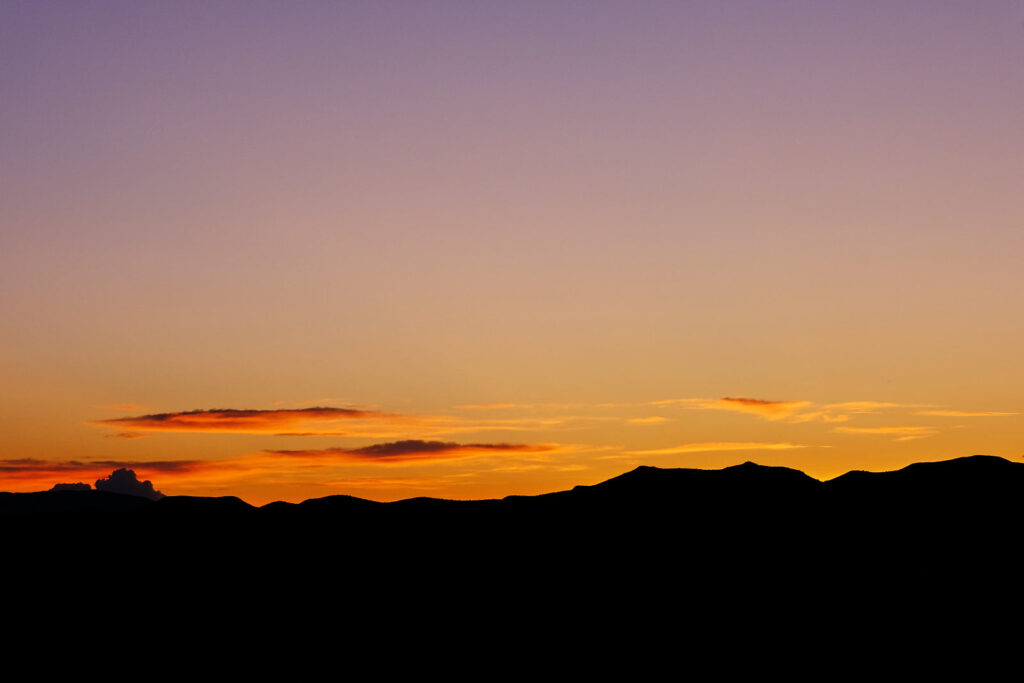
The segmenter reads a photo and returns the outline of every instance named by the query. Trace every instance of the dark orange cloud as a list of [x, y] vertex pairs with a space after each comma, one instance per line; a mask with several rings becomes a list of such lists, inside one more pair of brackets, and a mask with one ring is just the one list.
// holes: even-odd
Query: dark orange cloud
[[156, 471], [179, 471], [200, 466], [208, 461], [193, 460], [151, 461], [146, 462], [140, 461], [91, 460], [85, 461], [74, 460], [60, 461], [55, 461], [30, 458], [0, 460], [0, 472], [9, 473], [15, 473], [19, 471], [51, 471], [55, 472], [76, 471], [83, 471], [97, 468], [107, 470], [114, 468], [139, 468]]
[[352, 420], [378, 419], [390, 416], [380, 412], [346, 408], [324, 407], [313, 407], [301, 409], [261, 410], [239, 409], [205, 409], [144, 415], [93, 421], [92, 424], [132, 430], [167, 432], [203, 432], [268, 434], [293, 433], [311, 433], [321, 435], [325, 432], [319, 429], [308, 429], [312, 425]]
[[526, 431], [558, 427], [573, 419], [587, 419], [571, 417], [540, 418], [470, 419], [462, 417], [441, 415], [404, 415], [351, 408], [316, 407], [299, 409], [243, 410], [235, 409], [209, 409], [153, 414], [92, 421], [93, 425], [122, 429], [124, 434], [133, 432], [267, 434], [283, 436], [342, 436], [368, 438], [430, 437], [445, 434], [486, 431]]
[[359, 448], [332, 448], [316, 450], [269, 450], [225, 459], [209, 460], [132, 461], [112, 460], [47, 460], [28, 458], [0, 460], [0, 489], [11, 491], [43, 490], [72, 479], [95, 479], [106, 476], [113, 470], [128, 469], [167, 485], [224, 485], [243, 480], [275, 481], [300, 475], [308, 476], [311, 471], [323, 472], [314, 478], [326, 477], [328, 481], [337, 476], [333, 471], [346, 466], [371, 464], [428, 463], [483, 456], [507, 456], [514, 460], [548, 461], [551, 452], [573, 450], [569, 447], [552, 444], [474, 443], [465, 444], [435, 441], [406, 440], [376, 444]]
[[313, 450], [267, 450], [267, 454], [292, 458], [330, 459], [335, 461], [393, 463], [397, 462], [447, 460], [489, 454], [528, 454], [548, 452], [555, 450], [556, 446], [550, 444], [534, 445], [501, 443], [493, 444], [462, 444], [449, 442], [412, 440], [395, 441], [355, 449], [333, 448]]
[[273, 468], [260, 461], [259, 456], [244, 456], [221, 460], [176, 460], [154, 461], [92, 460], [46, 460], [30, 458], [0, 460], [0, 491], [39, 491], [70, 480], [95, 480], [109, 475], [112, 470], [130, 469], [142, 476], [152, 478], [161, 482], [196, 482], [231, 481], [255, 472], [272, 472]]
[[108, 474], [113, 469], [126, 468], [148, 473], [178, 473], [198, 471], [208, 465], [208, 461], [194, 460], [150, 461], [116, 461], [112, 460], [94, 461], [81, 461], [75, 460], [57, 461], [28, 458], [0, 460], [0, 475], [5, 479], [16, 480], [45, 480], [52, 477], [72, 474], [82, 476], [100, 476]]

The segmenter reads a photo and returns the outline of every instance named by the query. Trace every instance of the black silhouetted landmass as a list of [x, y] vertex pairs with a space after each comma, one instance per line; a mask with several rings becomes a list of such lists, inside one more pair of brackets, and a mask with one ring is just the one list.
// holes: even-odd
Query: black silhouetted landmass
[[[252, 523], [343, 521], [350, 518], [416, 525], [435, 518], [475, 525], [484, 520], [510, 523], [535, 521], [535, 517], [637, 522], [642, 520], [651, 526], [685, 523], [689, 528], [719, 524], [722, 519], [757, 524], [789, 518], [794, 524], [818, 526], [820, 515], [832, 521], [872, 520], [881, 514], [938, 515], [946, 520], [1016, 508], [1024, 494], [1024, 465], [997, 457], [980, 455], [939, 462], [918, 463], [890, 472], [853, 471], [823, 483], [791, 468], [762, 466], [750, 462], [718, 470], [641, 467], [598, 484], [533, 496], [510, 496], [500, 499], [463, 501], [422, 497], [383, 503], [346, 495], [327, 496], [295, 504], [278, 501], [257, 508], [236, 497], [163, 496], [148, 482], [138, 482], [131, 470], [121, 470], [102, 482], [123, 478], [141, 484], [131, 495], [90, 489], [85, 484], [59, 485], [50, 491], [31, 493], [0, 493], [0, 519], [28, 523], [67, 513], [116, 512], [168, 523], [180, 514], [184, 517], [205, 517], [212, 522], [222, 515], [243, 515]], [[672, 514], [684, 515], [674, 520], [663, 516]]]
[[880, 473], [853, 472], [823, 483], [793, 469], [748, 463], [719, 470], [639, 468], [600, 483], [542, 495], [471, 501], [416, 498], [386, 504], [343, 495], [255, 507], [235, 497], [168, 496], [157, 500], [94, 490], [0, 493], [0, 512], [7, 586], [33, 586], [36, 594], [98, 591], [119, 597], [88, 618], [117, 622], [140, 601], [157, 612], [182, 606], [175, 618], [159, 620], [166, 632], [187, 633], [198, 624], [216, 624], [221, 614], [249, 614], [255, 625], [274, 615], [267, 628], [287, 628], [325, 613], [361, 632], [372, 622], [383, 644], [389, 642], [397, 613], [437, 640], [453, 627], [481, 638], [533, 639], [541, 632], [554, 642], [584, 646], [603, 633], [640, 634], [679, 643], [681, 638], [724, 649], [741, 632], [747, 640], [799, 648], [792, 633], [812, 634], [820, 642], [857, 643], [868, 637], [897, 643], [926, 629], [979, 628], [1014, 595], [1019, 551], [1018, 515], [1024, 495], [1024, 465], [989, 456], [974, 456]]
[[0, 520], [23, 536], [44, 533], [67, 535], [71, 530], [100, 528], [109, 523], [136, 529], [140, 538], [151, 538], [161, 533], [188, 534], [199, 541], [298, 545], [310, 541], [302, 552], [317, 553], [316, 538], [334, 538], [345, 543], [394, 549], [429, 544], [456, 552], [516, 547], [525, 552], [542, 546], [557, 553], [562, 544], [615, 544], [650, 550], [660, 539], [675, 538], [722, 547], [775, 548], [813, 544], [825, 550], [842, 543], [870, 542], [894, 546], [943, 538], [964, 542], [1001, 534], [1014, 526], [1024, 493], [1024, 465], [993, 456], [975, 456], [940, 462], [915, 464], [893, 472], [851, 472], [830, 481], [820, 482], [796, 470], [748, 463], [719, 470], [639, 468], [601, 483], [537, 496], [511, 496], [498, 500], [456, 501], [421, 497], [384, 504], [341, 494], [295, 503], [276, 502], [256, 508], [235, 497], [170, 496], [154, 499], [102, 491], [64, 490], [0, 494]]

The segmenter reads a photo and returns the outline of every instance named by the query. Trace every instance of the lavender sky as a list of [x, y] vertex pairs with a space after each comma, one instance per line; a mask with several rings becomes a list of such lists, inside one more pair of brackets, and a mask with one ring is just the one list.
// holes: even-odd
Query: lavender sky
[[129, 465], [166, 493], [235, 494], [254, 502], [344, 493], [385, 500], [423, 494], [462, 498], [532, 493], [599, 481], [638, 465], [718, 467], [747, 460], [792, 466], [819, 477], [979, 453], [1021, 459], [1024, 313], [1024, 1], [834, 2], [0, 2], [0, 490], [31, 490], [104, 476], [116, 465]]

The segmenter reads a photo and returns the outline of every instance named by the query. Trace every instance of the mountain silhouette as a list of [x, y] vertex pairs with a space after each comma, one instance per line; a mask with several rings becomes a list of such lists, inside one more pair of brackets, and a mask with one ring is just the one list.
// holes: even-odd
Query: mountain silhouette
[[[99, 490], [55, 490], [31, 493], [0, 493], [0, 519], [19, 519], [26, 523], [52, 521], [61, 515], [119, 514], [173, 520], [176, 515], [214, 519], [227, 515], [242, 515], [254, 523], [288, 520], [341, 520], [354, 515], [364, 519], [398, 520], [414, 526], [438, 516], [471, 524], [496, 520], [529, 522], [534, 515], [575, 515], [580, 512], [607, 519], [630, 520], [655, 514], [716, 513], [753, 524], [790, 515], [816, 513], [832, 519], [873, 519], [880, 514], [920, 513], [969, 517], [1016, 509], [1024, 488], [1024, 465], [993, 456], [978, 455], [937, 462], [921, 462], [890, 472], [852, 471], [824, 483], [792, 468], [763, 466], [750, 462], [715, 470], [642, 466], [597, 484], [533, 496], [511, 495], [497, 500], [455, 500], [421, 497], [383, 503], [342, 494], [307, 500], [297, 504], [278, 501], [257, 508], [236, 497], [167, 496], [156, 500]], [[647, 519], [650, 524], [674, 523], [680, 520]]]
[[[323, 610], [354, 628], [374, 622], [379, 633], [395, 627], [387, 615], [403, 614], [435, 635], [453, 626], [482, 636], [488, 630], [513, 639], [537, 633], [583, 646], [604, 632], [645, 634], [644, 639], [702, 638], [720, 649], [745, 628], [749, 643], [765, 638], [783, 647], [794, 628], [823, 639], [854, 643], [866, 633], [898, 642], [909, 629], [980, 623], [1012, 593], [1006, 581], [1018, 568], [1018, 515], [1024, 492], [1024, 465], [989, 456], [975, 456], [876, 473], [852, 472], [823, 483], [797, 470], [746, 463], [718, 470], [638, 468], [600, 483], [541, 495], [470, 501], [419, 498], [383, 503], [342, 495], [255, 507], [235, 497], [168, 496], [157, 500], [93, 490], [0, 493], [0, 512], [9, 585], [59, 586], [71, 576], [77, 585], [103, 588], [108, 595], [169, 596], [192, 608], [163, 624], [169, 629], [193, 628], [201, 611], [230, 597], [240, 614], [271, 615], [279, 623], [318, 623]], [[120, 619], [119, 612], [104, 612], [106, 621]]]
[[973, 456], [940, 462], [918, 463], [892, 472], [851, 472], [823, 483], [795, 469], [746, 463], [718, 470], [640, 467], [600, 483], [541, 495], [470, 501], [418, 498], [382, 503], [339, 494], [295, 503], [276, 502], [257, 508], [235, 497], [168, 496], [156, 500], [101, 491], [69, 490], [0, 494], [0, 521], [15, 522], [15, 536], [28, 542], [41, 538], [104, 539], [103, 531], [113, 526], [156, 548], [165, 537], [181, 540], [180, 553], [203, 547], [215, 553], [228, 537], [237, 548], [266, 549], [281, 545], [300, 555], [333, 555], [339, 547], [321, 541], [335, 538], [353, 551], [376, 557], [412, 552], [489, 555], [545, 553], [564, 556], [567, 548], [610, 548], [643, 555], [676, 553], [680, 548], [665, 541], [673, 537], [708, 557], [787, 552], [805, 555], [812, 546], [819, 560], [854, 554], [907, 555], [909, 547], [927, 555], [956, 545], [975, 553], [992, 551], [991, 542], [1013, 531], [1024, 490], [1024, 465], [993, 456]]

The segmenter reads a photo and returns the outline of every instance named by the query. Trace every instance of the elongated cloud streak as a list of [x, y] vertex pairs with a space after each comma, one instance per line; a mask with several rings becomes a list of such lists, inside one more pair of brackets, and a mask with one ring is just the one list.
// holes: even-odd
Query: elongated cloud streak
[[445, 460], [490, 454], [529, 454], [549, 452], [555, 450], [556, 446], [551, 444], [533, 445], [500, 443], [496, 444], [464, 444], [434, 441], [406, 440], [380, 444], [354, 449], [332, 448], [316, 450], [267, 450], [267, 454], [292, 458], [326, 459], [342, 462], [364, 462], [395, 463], [399, 462]]
[[22, 458], [0, 460], [0, 474], [7, 476], [16, 476], [21, 473], [50, 473], [108, 471], [112, 469], [126, 468], [151, 472], [178, 472], [198, 469], [212, 461], [196, 460], [140, 461], [97, 460], [89, 461], [69, 460], [63, 461]]
[[131, 469], [149, 476], [160, 475], [183, 476], [196, 474], [214, 467], [224, 467], [223, 461], [182, 460], [160, 461], [136, 461], [102, 460], [87, 461], [71, 460], [46, 460], [30, 458], [0, 460], [0, 477], [4, 482], [3, 489], [9, 490], [13, 488], [23, 490], [35, 482], [44, 483], [55, 483], [56, 479], [72, 476], [79, 478], [97, 478], [108, 475], [112, 469]]
[[924, 416], [949, 417], [961, 418], [978, 417], [996, 417], [1017, 415], [1019, 413], [1009, 412], [981, 411], [932, 410], [920, 411], [914, 414]]
[[[137, 438], [142, 435], [164, 432], [269, 434], [295, 436], [342, 436], [380, 438], [426, 438], [467, 432], [545, 430], [591, 421], [623, 419], [629, 424], [656, 424], [667, 420], [662, 416], [622, 418], [580, 414], [523, 417], [483, 418], [447, 415], [404, 415], [373, 410], [319, 406], [293, 409], [205, 409], [149, 414], [92, 421], [91, 424], [118, 429], [112, 438]], [[889, 402], [861, 401], [817, 405], [807, 400], [773, 400], [745, 397], [725, 397], [718, 399], [685, 398], [630, 404], [593, 404], [592, 408], [605, 410], [616, 407], [666, 407], [674, 405], [691, 409], [728, 411], [757, 416], [767, 420], [800, 423], [816, 421], [837, 423], [849, 421], [852, 416], [908, 406]], [[560, 410], [580, 407], [580, 404], [492, 404], [462, 408], [490, 410], [500, 408]], [[920, 413], [938, 416], [960, 417], [1007, 414], [933, 410]]]
[[726, 397], [719, 400], [700, 404], [700, 407], [707, 409], [726, 410], [754, 414], [772, 420], [786, 418], [812, 404], [808, 401], [779, 401], [737, 397]]
[[769, 420], [776, 421], [782, 420], [793, 423], [802, 423], [815, 421], [832, 422], [844, 422], [850, 419], [851, 414], [869, 413], [884, 408], [898, 407], [898, 404], [870, 401], [862, 401], [828, 404], [823, 405], [804, 400], [772, 400], [744, 397], [726, 397], [718, 399], [685, 398], [649, 402], [647, 405], [662, 407], [676, 405], [690, 409], [730, 411], [753, 415]]
[[718, 452], [750, 450], [787, 450], [804, 448], [807, 446], [789, 443], [727, 442], [711, 442], [707, 443], [694, 443], [660, 449], [633, 451], [629, 451], [630, 454], [639, 455], [665, 455], [685, 453]]
[[898, 441], [907, 441], [933, 436], [936, 432], [935, 428], [923, 426], [883, 426], [881, 427], [839, 427], [835, 428], [836, 432], [851, 434], [874, 435], [896, 435]]
[[625, 420], [628, 424], [641, 425], [651, 425], [664, 423], [669, 421], [667, 418], [659, 416], [650, 416], [652, 417], [633, 418]]
[[872, 413], [879, 410], [906, 407], [910, 406], [889, 402], [869, 401], [855, 401], [827, 404], [816, 404], [810, 401], [796, 400], [778, 401], [748, 398], [726, 398], [698, 403], [697, 407], [705, 409], [729, 410], [757, 415], [768, 420], [783, 420], [793, 423], [803, 423], [815, 421], [830, 422], [846, 422], [854, 415]]
[[144, 415], [94, 421], [93, 424], [131, 431], [245, 433], [256, 434], [279, 433], [298, 430], [315, 425], [353, 420], [379, 419], [391, 416], [375, 411], [329, 407], [314, 407], [301, 409], [263, 410], [237, 409], [205, 409]]
[[341, 436], [375, 438], [420, 437], [483, 431], [526, 431], [559, 427], [570, 421], [601, 419], [575, 416], [477, 419], [443, 415], [405, 415], [352, 408], [314, 407], [299, 409], [241, 410], [237, 409], [209, 409], [172, 412], [92, 421], [90, 424], [124, 430], [119, 434], [154, 433], [266, 434], [286, 436]]
[[741, 397], [726, 397], [719, 399], [678, 399], [652, 402], [648, 405], [662, 406], [677, 405], [694, 409], [731, 411], [755, 415], [768, 420], [796, 423], [820, 422], [833, 423], [849, 421], [853, 416], [900, 408], [921, 408], [926, 406], [877, 401], [854, 401], [825, 404], [819, 404], [804, 400], [771, 400]]

